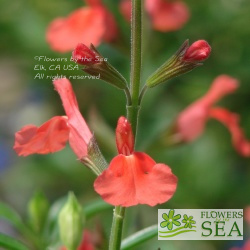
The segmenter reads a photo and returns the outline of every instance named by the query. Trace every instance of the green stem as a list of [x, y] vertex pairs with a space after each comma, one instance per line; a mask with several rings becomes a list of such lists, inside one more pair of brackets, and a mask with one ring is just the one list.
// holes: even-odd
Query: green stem
[[155, 225], [148, 227], [140, 231], [139, 231], [132, 235], [122, 241], [121, 248], [123, 250], [134, 249], [134, 247], [156, 236], [157, 236], [158, 232], [158, 225]]
[[[142, 62], [141, 53], [142, 31], [142, 0], [132, 0], [132, 13], [131, 36], [131, 70], [130, 79], [131, 83], [130, 84], [131, 100], [129, 100], [128, 96], [128, 91], [125, 90], [128, 99], [127, 106], [127, 117], [131, 124], [134, 134], [134, 138], [136, 138], [137, 125], [140, 106], [139, 107], [139, 102], [141, 74], [141, 60]], [[125, 208], [120, 206], [115, 206], [114, 212], [110, 239], [109, 250], [119, 250], [121, 245], [123, 222], [125, 212]]]
[[132, 102], [130, 91], [128, 87], [127, 86], [124, 90], [124, 91], [126, 95], [127, 102], [127, 106], [129, 106], [133, 103]]
[[145, 94], [148, 88], [146, 84], [145, 84], [140, 93], [139, 98], [139, 104], [140, 106], [143, 98], [143, 97]]
[[109, 250], [119, 250], [120, 248], [122, 237], [123, 221], [125, 213], [125, 208], [120, 206], [116, 206], [114, 209], [113, 220], [112, 224], [112, 228], [110, 237]]
[[137, 124], [138, 119], [139, 101], [140, 86], [141, 76], [141, 67], [142, 55], [141, 51], [142, 35], [142, 1], [140, 0], [133, 0], [132, 3], [132, 13], [131, 36], [131, 75], [130, 80], [131, 82], [130, 87], [132, 99], [132, 107], [128, 112], [128, 117], [133, 129], [134, 135], [136, 138]]

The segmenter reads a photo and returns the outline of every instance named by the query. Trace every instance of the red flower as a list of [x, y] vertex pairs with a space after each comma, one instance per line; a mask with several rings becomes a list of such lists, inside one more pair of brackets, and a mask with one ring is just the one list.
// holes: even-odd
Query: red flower
[[191, 141], [195, 139], [203, 132], [206, 122], [208, 119], [210, 114], [209, 113], [212, 106], [215, 103], [219, 100], [224, 96], [235, 91], [238, 86], [238, 81], [230, 76], [224, 75], [220, 75], [215, 79], [206, 95], [201, 98], [192, 104], [179, 114], [177, 119], [176, 126], [177, 133], [178, 133], [183, 141]]
[[212, 108], [209, 113], [210, 117], [215, 119], [222, 123], [223, 125], [227, 127], [230, 132], [232, 136], [232, 142], [236, 150], [240, 154], [245, 157], [249, 157], [250, 155], [250, 142], [248, 141], [247, 140], [243, 131], [240, 127], [239, 124], [239, 117], [238, 115], [227, 110], [222, 108]]
[[144, 153], [140, 152], [134, 152], [133, 148], [134, 142], [131, 127], [126, 118], [121, 117], [118, 121], [116, 133], [116, 139], [118, 151], [120, 154], [113, 159], [108, 167], [96, 180], [94, 184], [95, 189], [105, 201], [115, 206], [119, 205], [127, 207], [139, 204], [146, 204], [152, 206], [168, 201], [173, 195], [177, 186], [177, 177], [173, 174], [168, 166], [163, 164], [157, 164], [151, 157]]
[[[187, 7], [183, 2], [179, 1], [154, 0], [145, 0], [145, 7], [151, 19], [153, 28], [158, 31], [165, 32], [174, 31], [182, 28], [189, 18], [189, 11]], [[120, 4], [120, 10], [123, 15], [127, 21], [130, 21], [131, 13], [131, 0], [123, 0]]]
[[174, 31], [182, 28], [184, 25], [188, 20], [190, 15], [187, 6], [183, 2], [179, 1], [175, 1], [155, 0], [146, 0], [145, 5], [146, 3], [146, 9], [149, 14], [151, 18], [152, 24], [154, 29], [163, 32]]
[[[83, 238], [80, 245], [78, 246], [77, 250], [95, 250], [94, 245], [91, 234], [89, 231], [85, 230], [83, 233]], [[67, 248], [65, 247], [61, 247], [60, 250], [67, 250]]]
[[111, 42], [117, 37], [118, 29], [115, 21], [112, 15], [103, 5], [100, 0], [88, 0], [87, 2], [90, 6], [83, 7], [71, 13], [68, 17], [64, 18], [58, 18], [53, 21], [49, 26], [47, 30], [46, 37], [47, 42], [48, 42], [53, 50], [61, 52], [67, 52], [73, 50], [76, 46], [79, 43], [99, 45], [103, 40], [107, 42]]
[[85, 121], [81, 115], [78, 106], [71, 84], [68, 79], [58, 79], [53, 82], [56, 90], [57, 90], [62, 100], [67, 117], [63, 116], [56, 116], [51, 119], [38, 128], [32, 124], [24, 127], [15, 134], [15, 142], [14, 149], [19, 156], [25, 156], [36, 153], [39, 154], [43, 154], [52, 153], [61, 150], [65, 145], [68, 139], [71, 147], [80, 160], [87, 155], [87, 146], [92, 136], [92, 135]]
[[36, 153], [41, 154], [46, 154], [58, 151], [65, 147], [66, 142], [67, 143], [69, 135], [69, 129], [67, 125], [67, 117], [60, 116], [56, 116], [51, 119], [39, 127], [32, 125], [28, 125], [23, 127], [20, 131], [16, 133], [15, 138], [15, 142], [14, 149], [19, 156], [25, 156]]
[[204, 40], [199, 40], [195, 42], [189, 47], [184, 55], [183, 59], [184, 61], [193, 62], [198, 62], [206, 60], [209, 56], [211, 52], [211, 48], [209, 44]]

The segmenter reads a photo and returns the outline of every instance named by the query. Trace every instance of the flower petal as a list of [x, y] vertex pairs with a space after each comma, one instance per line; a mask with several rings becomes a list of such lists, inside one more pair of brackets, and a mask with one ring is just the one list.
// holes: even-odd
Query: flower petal
[[213, 82], [211, 87], [207, 93], [203, 97], [196, 101], [181, 112], [178, 116], [176, 126], [177, 133], [181, 135], [182, 140], [187, 141], [191, 141], [197, 138], [203, 131], [208, 118], [209, 118], [209, 111], [212, 105], [216, 102], [221, 98], [227, 94], [234, 92], [238, 86], [238, 81], [230, 76], [224, 75], [219, 75]]
[[214, 104], [218, 101], [225, 96], [234, 92], [235, 92], [239, 85], [239, 81], [238, 80], [227, 75], [219, 75], [219, 76], [215, 78], [209, 90], [203, 98], [201, 99], [204, 104], [205, 105], [210, 106]]
[[102, 10], [104, 14], [104, 18], [105, 32], [103, 36], [103, 40], [106, 42], [110, 43], [115, 41], [118, 35], [119, 31], [118, 32], [118, 27], [115, 20], [114, 16], [104, 7], [102, 7]]
[[43, 124], [39, 127], [32, 125], [28, 125], [24, 127], [19, 131], [15, 135], [15, 142], [14, 149], [19, 156], [26, 156], [32, 154], [46, 154], [58, 151], [65, 147], [69, 137], [69, 129], [67, 125], [67, 117], [63, 116], [56, 116], [51, 119]]
[[102, 6], [102, 0], [85, 0], [85, 1], [88, 5], [93, 7], [94, 6]]
[[179, 29], [183, 27], [184, 25], [188, 20], [190, 15], [189, 12], [188, 7], [183, 2], [179, 1], [173, 2], [161, 0], [146, 0], [145, 5], [146, 9], [150, 16], [152, 21], [153, 28], [159, 31], [163, 32], [174, 31]]
[[141, 204], [147, 204], [151, 206], [154, 206], [159, 203], [164, 203], [172, 197], [176, 189], [177, 183], [177, 177], [173, 175], [170, 168], [163, 164], [155, 164], [155, 161], [145, 153], [136, 152], [129, 156], [119, 155], [112, 160], [107, 170], [104, 171], [96, 180], [94, 184], [95, 189], [105, 201], [113, 205], [120, 205], [126, 207]]
[[93, 237], [89, 231], [88, 230], [84, 230], [82, 242], [81, 243], [77, 250], [93, 250], [95, 249], [93, 241], [92, 237], [93, 239]]
[[119, 8], [121, 13], [125, 19], [126, 21], [130, 22], [131, 20], [131, 10], [132, 4], [131, 0], [122, 0], [119, 5]]
[[128, 118], [121, 116], [118, 121], [116, 129], [116, 143], [118, 151], [119, 154], [130, 155], [133, 153], [134, 149], [134, 137], [131, 125], [127, 119]]
[[78, 104], [73, 90], [70, 81], [65, 78], [57, 79], [53, 81], [55, 88], [59, 94], [63, 103], [64, 108], [66, 113], [68, 117], [68, 125], [70, 129], [69, 138], [69, 142], [71, 147], [77, 156], [81, 159], [87, 155], [87, 147], [90, 140], [93, 136], [79, 110]]
[[106, 13], [102, 7], [83, 7], [71, 13], [68, 17], [64, 18], [58, 18], [51, 22], [47, 30], [46, 35], [46, 39], [49, 44], [53, 50], [61, 52], [66, 52], [70, 51], [74, 49], [78, 43], [88, 44], [92, 43], [96, 46], [100, 44], [102, 39], [105, 34], [106, 28], [105, 19]]
[[209, 114], [211, 118], [213, 118], [217, 120], [227, 127], [230, 132], [232, 136], [232, 142], [235, 148], [238, 152], [240, 154], [245, 157], [250, 157], [250, 142], [247, 140], [245, 135], [242, 129], [239, 124], [239, 117], [238, 115], [227, 110], [222, 108], [215, 108], [211, 109]]
[[176, 129], [178, 134], [180, 134], [182, 140], [188, 142], [193, 140], [197, 138], [203, 132], [206, 122], [208, 118], [208, 111], [206, 107], [203, 102], [199, 101], [196, 101], [196, 102], [192, 104], [182, 111], [178, 116], [176, 124]]

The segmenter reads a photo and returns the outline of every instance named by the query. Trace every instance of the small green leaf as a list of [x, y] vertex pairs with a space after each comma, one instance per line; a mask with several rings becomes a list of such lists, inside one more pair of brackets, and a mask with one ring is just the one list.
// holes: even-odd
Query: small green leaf
[[47, 198], [44, 193], [40, 191], [36, 191], [31, 199], [28, 204], [28, 210], [30, 219], [30, 223], [33, 230], [38, 233], [42, 232], [45, 222], [46, 222], [49, 209], [49, 202]]
[[158, 232], [158, 225], [154, 225], [139, 231], [132, 235], [122, 241], [121, 248], [123, 250], [131, 249], [131, 248], [136, 246], [156, 236], [157, 236]]
[[0, 203], [0, 218], [6, 219], [8, 221], [27, 239], [30, 241], [31, 241], [36, 245], [40, 245], [40, 241], [38, 235], [32, 232], [24, 223], [21, 218], [14, 209], [13, 209], [7, 205], [1, 202]]
[[7, 220], [17, 229], [22, 232], [24, 230], [26, 230], [26, 227], [23, 222], [21, 218], [16, 211], [7, 205], [7, 204], [0, 202], [0, 218], [3, 218]]
[[4, 247], [4, 249], [9, 250], [28, 250], [30, 249], [21, 242], [11, 237], [0, 233], [0, 247]]

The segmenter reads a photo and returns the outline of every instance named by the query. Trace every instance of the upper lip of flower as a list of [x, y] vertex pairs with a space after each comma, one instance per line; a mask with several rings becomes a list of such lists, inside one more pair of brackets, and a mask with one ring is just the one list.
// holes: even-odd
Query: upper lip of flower
[[31, 125], [26, 126], [16, 133], [15, 143], [14, 148], [18, 155], [26, 156], [33, 153], [45, 154], [55, 152], [61, 150], [65, 145], [68, 140], [73, 150], [80, 159], [84, 157], [88, 154], [87, 150], [87, 146], [93, 135], [90, 131], [84, 119], [81, 115], [78, 106], [75, 95], [68, 79], [58, 79], [54, 81], [55, 87], [61, 97], [63, 104], [67, 116], [56, 116], [51, 119], [38, 128], [38, 127]]

